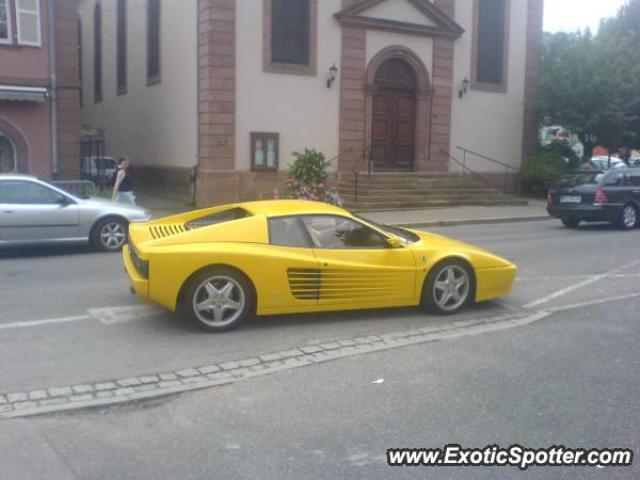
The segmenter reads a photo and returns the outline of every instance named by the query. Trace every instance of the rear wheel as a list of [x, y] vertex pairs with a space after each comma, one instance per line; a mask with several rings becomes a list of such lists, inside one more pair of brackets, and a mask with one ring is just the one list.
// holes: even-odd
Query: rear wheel
[[94, 249], [101, 251], [119, 251], [127, 241], [128, 232], [128, 224], [124, 219], [116, 218], [108, 218], [100, 221], [95, 225], [91, 233], [90, 241]]
[[436, 266], [429, 274], [423, 288], [422, 299], [422, 304], [424, 308], [431, 312], [442, 315], [448, 315], [457, 313], [473, 300], [475, 293], [475, 279], [473, 271], [464, 261], [452, 259], [443, 262]]
[[213, 267], [200, 272], [190, 279], [185, 287], [182, 298], [181, 307], [183, 315], [201, 328], [213, 332], [220, 332], [232, 330], [253, 313], [255, 301], [255, 295], [251, 285], [244, 275], [237, 271], [226, 267]]
[[570, 228], [576, 228], [579, 226], [580, 222], [580, 220], [574, 219], [561, 219], [562, 222], [565, 227]]
[[626, 230], [630, 230], [636, 228], [638, 225], [638, 212], [635, 206], [631, 204], [628, 204], [624, 206], [622, 211], [618, 220], [618, 225], [621, 229]]

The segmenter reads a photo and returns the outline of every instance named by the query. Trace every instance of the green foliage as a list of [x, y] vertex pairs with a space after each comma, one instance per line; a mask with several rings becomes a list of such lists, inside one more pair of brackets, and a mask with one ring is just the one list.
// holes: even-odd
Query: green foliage
[[284, 189], [283, 196], [286, 198], [292, 198], [314, 200], [340, 205], [341, 201], [339, 196], [329, 184], [329, 170], [331, 166], [331, 162], [326, 159], [323, 153], [319, 152], [314, 149], [306, 149], [302, 152], [294, 152], [295, 161], [288, 167], [287, 177], [284, 182]]
[[623, 146], [635, 146], [640, 139], [640, 47], [640, 0], [632, 0], [620, 10], [617, 17], [604, 21], [597, 36], [588, 30], [571, 33], [548, 34], [544, 37], [539, 109], [540, 116], [577, 133], [585, 147], [585, 156], [590, 156], [593, 148], [597, 144], [613, 149]]
[[521, 169], [521, 187], [523, 192], [538, 196], [544, 196], [552, 183], [560, 176], [576, 169], [579, 165], [579, 160], [569, 145], [562, 142], [555, 142], [548, 146], [540, 148], [538, 152], [524, 163]]

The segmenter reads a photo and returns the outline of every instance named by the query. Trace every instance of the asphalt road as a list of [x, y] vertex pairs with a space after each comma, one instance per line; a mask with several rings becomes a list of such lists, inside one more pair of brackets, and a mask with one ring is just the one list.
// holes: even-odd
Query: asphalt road
[[[637, 346], [640, 335], [640, 273], [639, 232], [621, 232], [609, 226], [592, 226], [571, 232], [553, 221], [527, 224], [489, 225], [431, 229], [480, 245], [516, 262], [520, 273], [512, 297], [475, 307], [455, 319], [483, 318], [511, 312], [544, 309], [556, 312], [535, 324], [506, 331], [364, 355], [168, 399], [117, 408], [25, 420], [0, 420], [0, 478], [433, 478], [621, 478], [638, 478], [638, 469], [539, 469], [521, 474], [516, 470], [479, 468], [435, 470], [385, 467], [385, 452], [388, 447], [438, 447], [451, 442], [480, 448], [492, 443], [503, 445], [598, 447], [619, 446], [638, 449], [639, 387]], [[103, 380], [196, 366], [328, 341], [422, 326], [444, 321], [412, 309], [257, 319], [235, 333], [206, 335], [165, 313], [143, 306], [130, 294], [118, 255], [50, 248], [6, 251], [0, 261], [0, 393]]]

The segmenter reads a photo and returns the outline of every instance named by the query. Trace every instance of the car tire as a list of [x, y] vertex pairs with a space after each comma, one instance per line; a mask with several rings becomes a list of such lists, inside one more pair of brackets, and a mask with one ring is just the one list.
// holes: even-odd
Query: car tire
[[450, 315], [455, 314], [474, 301], [476, 286], [475, 275], [472, 268], [464, 261], [456, 259], [450, 259], [437, 264], [429, 273], [423, 287], [421, 304], [426, 311], [440, 315]]
[[623, 208], [618, 219], [618, 226], [623, 230], [631, 230], [637, 227], [639, 223], [638, 218], [638, 209], [634, 205], [630, 204], [626, 204]]
[[188, 280], [182, 292], [180, 306], [180, 314], [197, 326], [209, 332], [223, 332], [235, 329], [244, 321], [255, 313], [255, 291], [249, 279], [242, 273], [234, 269], [226, 267], [210, 267], [198, 273]]
[[109, 252], [113, 252], [120, 251], [127, 241], [128, 237], [128, 225], [127, 221], [121, 218], [111, 217], [98, 221], [91, 231], [90, 240], [92, 246], [95, 250]]
[[574, 219], [561, 219], [561, 221], [565, 227], [572, 229], [574, 229], [578, 227], [580, 223], [580, 220]]

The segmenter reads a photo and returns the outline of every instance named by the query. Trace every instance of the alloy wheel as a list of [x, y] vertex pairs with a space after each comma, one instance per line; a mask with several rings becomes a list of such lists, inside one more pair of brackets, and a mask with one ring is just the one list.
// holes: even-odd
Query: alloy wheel
[[636, 225], [637, 221], [637, 213], [635, 208], [630, 205], [626, 205], [623, 211], [623, 222], [626, 228], [632, 228]]
[[245, 293], [241, 285], [234, 279], [227, 276], [219, 275], [207, 279], [196, 289], [192, 300], [194, 313], [203, 324], [213, 327], [225, 327], [236, 321], [242, 314], [245, 307], [246, 299]]
[[126, 232], [124, 227], [120, 222], [107, 222], [102, 228], [100, 232], [100, 241], [105, 248], [109, 250], [116, 250], [122, 247], [126, 240]]
[[467, 301], [470, 289], [470, 282], [469, 275], [465, 269], [457, 265], [449, 265], [441, 270], [438, 274], [433, 285], [434, 291], [434, 298], [438, 307], [445, 311], [453, 311], [457, 309]]

